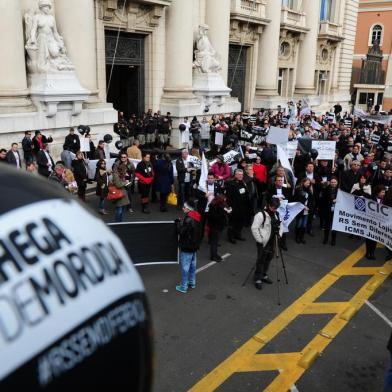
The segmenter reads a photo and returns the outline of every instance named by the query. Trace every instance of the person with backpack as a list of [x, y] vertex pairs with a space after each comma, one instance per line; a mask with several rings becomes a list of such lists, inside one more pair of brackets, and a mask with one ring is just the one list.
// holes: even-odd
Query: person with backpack
[[196, 210], [195, 204], [190, 200], [183, 205], [183, 212], [185, 213], [185, 217], [182, 221], [178, 221], [179, 247], [180, 251], [179, 255], [182, 278], [181, 284], [176, 286], [176, 290], [182, 293], [187, 293], [189, 285], [193, 290], [196, 286], [196, 254], [201, 242], [201, 215]]
[[280, 200], [276, 198], [272, 198], [267, 201], [265, 209], [255, 215], [251, 229], [253, 236], [256, 241], [257, 251], [256, 267], [254, 277], [255, 288], [261, 291], [263, 283], [272, 284], [273, 282], [268, 276], [268, 270], [273, 256], [276, 251], [276, 247], [279, 242], [275, 240], [283, 235], [283, 225], [279, 217], [278, 211], [280, 204]]

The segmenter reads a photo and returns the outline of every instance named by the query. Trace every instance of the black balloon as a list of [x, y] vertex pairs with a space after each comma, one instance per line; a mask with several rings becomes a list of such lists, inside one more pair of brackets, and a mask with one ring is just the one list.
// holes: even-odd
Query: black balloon
[[103, 139], [105, 143], [109, 144], [110, 143], [114, 140], [113, 139], [112, 135], [108, 134], [106, 134]]
[[116, 141], [115, 143], [115, 147], [119, 150], [121, 150], [124, 146], [123, 142], [119, 140], [120, 141]]
[[310, 154], [310, 155], [313, 160], [317, 159], [318, 155], [318, 151], [315, 149], [311, 149]]
[[184, 124], [180, 124], [179, 127], [180, 132], [181, 131], [185, 131], [186, 129], [186, 125]]

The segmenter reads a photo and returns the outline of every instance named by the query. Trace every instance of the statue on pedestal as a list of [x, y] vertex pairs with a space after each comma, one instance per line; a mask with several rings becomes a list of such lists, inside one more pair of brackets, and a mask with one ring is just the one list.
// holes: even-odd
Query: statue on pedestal
[[203, 73], [215, 73], [219, 72], [222, 68], [218, 54], [212, 46], [208, 37], [207, 34], [210, 26], [203, 24], [199, 26], [199, 34], [196, 45], [197, 50], [195, 50], [195, 60], [193, 64], [193, 67]]
[[52, 13], [52, 4], [51, 0], [38, 0], [38, 11], [31, 10], [25, 15], [26, 39], [26, 49], [28, 56], [27, 64], [29, 72], [33, 74], [38, 73], [45, 73], [74, 70], [74, 66], [67, 56], [63, 39], [58, 33], [55, 19]]

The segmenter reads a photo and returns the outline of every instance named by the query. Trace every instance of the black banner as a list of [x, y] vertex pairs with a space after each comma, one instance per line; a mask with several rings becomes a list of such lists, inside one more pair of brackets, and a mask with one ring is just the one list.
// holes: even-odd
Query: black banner
[[135, 222], [113, 223], [109, 224], [110, 228], [114, 231], [121, 240], [131, 259], [135, 265], [162, 264], [174, 264], [178, 263], [178, 238], [176, 225], [174, 221], [160, 221], [158, 222]]

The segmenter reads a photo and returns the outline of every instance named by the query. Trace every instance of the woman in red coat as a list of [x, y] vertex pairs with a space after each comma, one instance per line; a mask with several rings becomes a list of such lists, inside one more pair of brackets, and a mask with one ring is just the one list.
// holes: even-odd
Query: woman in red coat
[[267, 187], [267, 181], [268, 175], [266, 166], [261, 163], [261, 157], [257, 156], [256, 158], [256, 162], [253, 164], [253, 168], [254, 176], [257, 188], [258, 200], [258, 207], [261, 208], [261, 204], [263, 199], [263, 193], [266, 191]]

